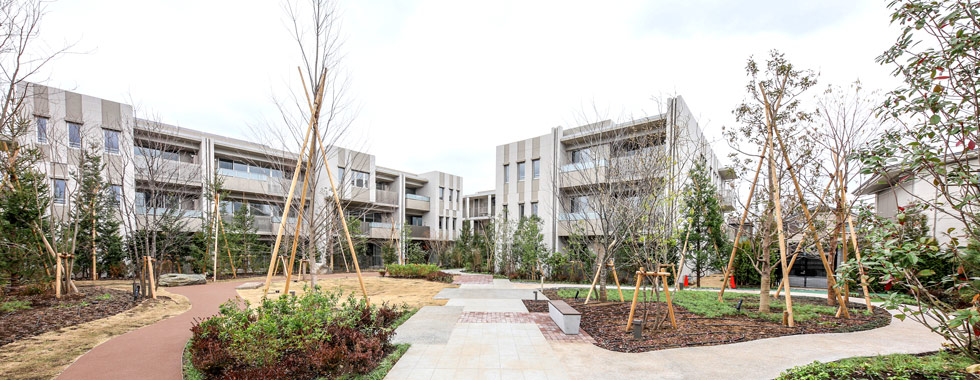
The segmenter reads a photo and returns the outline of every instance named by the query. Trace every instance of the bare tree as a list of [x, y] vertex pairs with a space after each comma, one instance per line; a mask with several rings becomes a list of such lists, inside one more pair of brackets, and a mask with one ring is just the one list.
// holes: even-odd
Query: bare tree
[[[38, 40], [46, 3], [40, 1], [0, 0], [0, 71], [3, 75], [0, 79], [0, 156], [5, 162], [0, 183], [6, 191], [16, 192], [21, 191], [32, 192], [36, 200], [48, 200], [48, 194], [39, 194], [49, 189], [39, 187], [25, 188], [18, 176], [21, 172], [17, 170], [16, 165], [40, 166], [44, 152], [36, 144], [30, 133], [34, 119], [30, 113], [32, 96], [28, 83], [40, 81], [38, 75], [50, 62], [68, 51], [72, 45], [52, 49]], [[32, 236], [17, 240], [12, 237], [1, 237], [0, 244], [5, 249], [35, 249], [46, 253], [39, 258], [49, 275], [60, 252], [53, 228], [45, 231], [45, 218], [51, 217], [36, 213], [27, 224]], [[69, 289], [73, 288], [67, 267], [63, 266], [63, 271], [58, 273], [67, 283]], [[35, 204], [39, 210], [47, 209], [49, 204]]]
[[635, 119], [620, 123], [609, 121], [592, 122], [564, 132], [567, 153], [554, 180], [562, 189], [559, 221], [567, 231], [581, 230], [595, 250], [594, 273], [598, 273], [600, 298], [605, 299], [607, 261], [621, 252], [628, 260], [627, 265], [656, 270], [658, 264], [673, 263], [676, 243], [676, 219], [685, 176], [697, 152], [707, 148], [704, 139], [691, 114], [677, 97], [658, 103], [661, 108], [658, 116]]

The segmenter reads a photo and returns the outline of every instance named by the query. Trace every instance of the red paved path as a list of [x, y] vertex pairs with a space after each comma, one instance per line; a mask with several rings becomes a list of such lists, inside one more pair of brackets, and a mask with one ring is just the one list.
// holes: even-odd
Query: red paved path
[[[219, 304], [237, 296], [235, 287], [245, 282], [263, 280], [259, 278], [252, 278], [247, 280], [213, 283], [202, 285], [168, 288], [168, 291], [187, 297], [192, 305], [191, 309], [181, 314], [113, 338], [97, 346], [79, 358], [60, 375], [57, 379], [99, 379], [111, 380], [115, 379], [182, 380], [182, 355], [184, 347], [191, 336], [190, 329], [193, 320], [204, 318], [217, 314]], [[328, 276], [318, 275], [317, 278], [354, 276], [354, 274], [342, 273]], [[367, 272], [365, 276], [378, 275]]]

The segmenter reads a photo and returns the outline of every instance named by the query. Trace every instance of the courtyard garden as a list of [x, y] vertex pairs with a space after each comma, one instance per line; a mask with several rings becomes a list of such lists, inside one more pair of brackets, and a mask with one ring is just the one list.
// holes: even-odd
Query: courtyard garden
[[[550, 299], [561, 299], [582, 313], [581, 328], [594, 338], [598, 347], [621, 352], [643, 352], [682, 347], [694, 347], [726, 344], [791, 335], [852, 332], [872, 329], [888, 325], [893, 318], [886, 310], [876, 307], [869, 313], [862, 304], [852, 303], [848, 305], [852, 314], [850, 318], [840, 318], [836, 316], [837, 307], [829, 306], [821, 298], [803, 297], [794, 298], [795, 327], [787, 327], [783, 322], [784, 305], [778, 300], [771, 301], [769, 313], [759, 313], [758, 296], [731, 292], [725, 294], [723, 302], [717, 302], [717, 292], [688, 290], [671, 293], [677, 327], [673, 328], [668, 318], [667, 305], [662, 291], [659, 295], [650, 290], [641, 291], [636, 309], [637, 315], [634, 325], [643, 326], [640, 338], [626, 328], [634, 291], [623, 289], [625, 302], [619, 301], [618, 294], [605, 301], [592, 301], [585, 305], [586, 289], [554, 288], [543, 291]], [[547, 301], [524, 300], [531, 312], [548, 312]]]

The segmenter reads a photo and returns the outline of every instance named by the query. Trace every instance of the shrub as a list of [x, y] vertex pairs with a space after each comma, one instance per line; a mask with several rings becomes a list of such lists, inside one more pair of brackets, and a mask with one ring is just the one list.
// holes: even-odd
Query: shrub
[[427, 274], [438, 272], [440, 267], [430, 264], [391, 264], [386, 267], [388, 276], [402, 278], [426, 278]]
[[352, 296], [341, 302], [339, 293], [321, 291], [318, 287], [301, 296], [285, 295], [275, 300], [264, 300], [259, 307], [251, 309], [231, 301], [222, 305], [219, 314], [194, 325], [190, 345], [191, 364], [208, 378], [264, 379], [269, 378], [309, 379], [321, 377], [332, 378], [370, 372], [386, 354], [395, 348], [389, 343], [394, 330], [392, 324], [404, 313], [384, 305], [372, 308]]
[[449, 283], [453, 283], [453, 275], [442, 271], [433, 272], [426, 275], [425, 278], [430, 281]]

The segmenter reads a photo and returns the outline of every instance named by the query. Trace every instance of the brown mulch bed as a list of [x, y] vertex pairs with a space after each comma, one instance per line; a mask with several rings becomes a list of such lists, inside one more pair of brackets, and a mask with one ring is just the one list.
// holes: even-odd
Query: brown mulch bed
[[[80, 287], [81, 294], [66, 296], [59, 300], [50, 294], [8, 296], [0, 301], [4, 302], [18, 300], [30, 302], [32, 308], [0, 313], [0, 346], [49, 331], [56, 330], [111, 316], [137, 306], [140, 302], [134, 302], [130, 292], [96, 286], [91, 287]], [[148, 300], [158, 302], [169, 297], [158, 296], [158, 300]], [[111, 296], [104, 300], [106, 294]]]
[[[864, 309], [864, 305], [851, 302], [848, 307], [851, 312], [851, 319], [837, 318], [831, 315], [824, 315], [805, 321], [797, 321], [795, 327], [787, 327], [778, 322], [760, 318], [752, 318], [746, 315], [734, 315], [718, 317], [705, 317], [695, 314], [676, 304], [674, 306], [677, 329], [671, 328], [669, 320], [661, 322], [666, 315], [666, 303], [650, 302], [648, 316], [650, 323], [645, 325], [642, 339], [634, 339], [632, 332], [625, 332], [631, 302], [593, 302], [584, 306], [584, 299], [565, 298], [567, 303], [582, 313], [581, 328], [594, 338], [597, 346], [613, 351], [626, 352], [642, 352], [683, 347], [720, 345], [789, 335], [848, 332], [867, 330], [888, 325], [892, 317], [886, 310], [876, 307], [871, 315], [860, 313]], [[806, 297], [794, 298], [794, 305], [803, 304], [827, 305], [825, 299]], [[547, 311], [547, 301], [524, 301], [530, 312]], [[643, 304], [637, 306], [635, 323], [643, 319]], [[560, 299], [554, 289], [543, 291], [549, 299]]]

